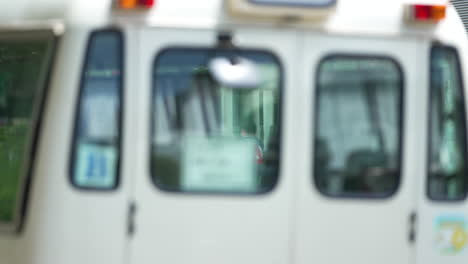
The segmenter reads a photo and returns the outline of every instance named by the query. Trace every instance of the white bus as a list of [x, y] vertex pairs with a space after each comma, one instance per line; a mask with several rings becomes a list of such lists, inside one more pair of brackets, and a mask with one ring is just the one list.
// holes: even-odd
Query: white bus
[[362, 264], [468, 264], [468, 186], [466, 104], [468, 44], [464, 28], [452, 5], [446, 1], [430, 0], [119, 0], [39, 1], [2, 1], [0, 9], [0, 264], [317, 264], [357, 263]]

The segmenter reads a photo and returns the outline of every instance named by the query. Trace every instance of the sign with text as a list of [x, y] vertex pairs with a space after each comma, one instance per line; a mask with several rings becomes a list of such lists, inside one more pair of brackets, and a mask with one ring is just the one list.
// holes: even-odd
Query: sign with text
[[258, 184], [256, 172], [256, 144], [255, 140], [247, 138], [187, 138], [184, 142], [185, 147], [182, 156], [182, 164], [183, 162], [181, 185], [182, 189], [188, 191], [202, 191], [215, 192], [219, 191], [246, 192], [254, 192], [258, 189]]

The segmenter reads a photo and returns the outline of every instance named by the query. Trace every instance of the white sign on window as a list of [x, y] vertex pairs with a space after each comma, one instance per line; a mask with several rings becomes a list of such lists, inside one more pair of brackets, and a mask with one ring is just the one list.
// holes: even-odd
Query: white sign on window
[[256, 173], [256, 144], [255, 140], [247, 138], [220, 138], [216, 139], [200, 138], [187, 138], [185, 141], [185, 147], [182, 156], [182, 173], [181, 186], [184, 191], [210, 191], [255, 192], [258, 188], [258, 181]]
[[118, 130], [116, 126], [117, 122], [117, 105], [118, 103], [115, 96], [109, 95], [94, 95], [87, 97], [84, 103], [84, 116], [86, 119], [86, 136], [90, 138], [99, 139], [111, 139], [115, 137]]

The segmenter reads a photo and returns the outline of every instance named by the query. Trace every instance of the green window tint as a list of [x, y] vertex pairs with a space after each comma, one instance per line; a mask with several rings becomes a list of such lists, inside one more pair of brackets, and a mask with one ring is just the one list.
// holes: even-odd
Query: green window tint
[[90, 37], [83, 73], [76, 122], [71, 172], [73, 185], [79, 188], [90, 189], [112, 189], [116, 187], [118, 182], [120, 151], [120, 119], [122, 81], [122, 37], [120, 32], [111, 30], [93, 32]]
[[339, 197], [358, 197], [381, 198], [389, 196], [397, 189], [400, 177], [401, 147], [402, 76], [400, 68], [394, 61], [387, 58], [359, 56], [337, 56], [329, 56], [321, 62], [318, 70], [316, 94], [316, 110], [314, 150], [314, 176], [317, 187], [324, 195]]
[[50, 49], [51, 45], [50, 41], [44, 40], [6, 40], [0, 37], [0, 224], [16, 222], [20, 208], [22, 191], [24, 187], [24, 179], [29, 167], [32, 140], [35, 130], [38, 108], [41, 102], [41, 91], [49, 65]]
[[430, 146], [428, 170], [428, 194], [431, 199], [438, 200], [457, 200], [464, 199], [467, 191], [466, 168], [467, 157], [466, 146], [466, 127], [463, 88], [461, 80], [458, 58], [455, 49], [437, 46], [432, 48], [431, 57], [430, 122]]
[[[153, 179], [157, 186], [167, 191], [206, 193], [259, 193], [271, 190], [277, 182], [279, 165], [280, 100], [281, 76], [280, 65], [273, 55], [265, 52], [244, 50], [231, 51], [211, 49], [171, 48], [160, 53], [155, 60], [153, 74], [151, 167]], [[261, 81], [255, 87], [245, 88], [235, 88], [217, 81], [207, 65], [215, 58], [229, 58], [234, 68], [238, 57], [248, 60], [254, 64]]]

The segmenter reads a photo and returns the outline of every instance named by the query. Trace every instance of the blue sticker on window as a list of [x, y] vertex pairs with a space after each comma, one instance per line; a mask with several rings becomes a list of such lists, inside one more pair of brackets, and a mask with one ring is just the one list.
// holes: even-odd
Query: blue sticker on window
[[115, 174], [116, 154], [115, 147], [111, 146], [106, 146], [82, 143], [78, 147], [77, 163], [74, 180], [78, 185], [95, 188], [107, 188], [112, 187], [115, 183]]

